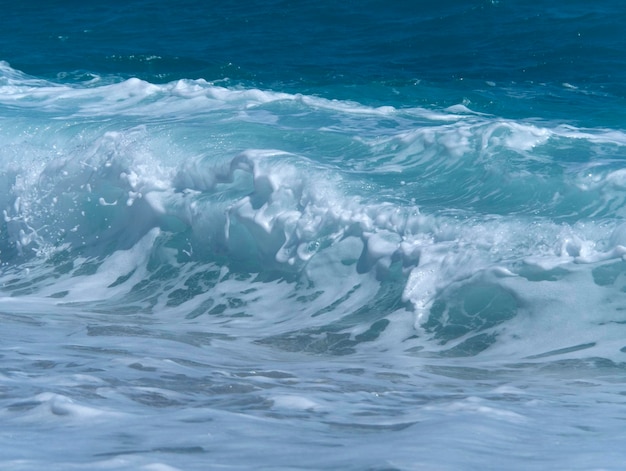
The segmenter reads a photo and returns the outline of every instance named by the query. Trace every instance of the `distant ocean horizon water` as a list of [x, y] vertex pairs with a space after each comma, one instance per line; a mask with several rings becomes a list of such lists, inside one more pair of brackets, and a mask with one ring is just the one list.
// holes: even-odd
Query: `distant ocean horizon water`
[[4, 470], [117, 470], [180, 471], [214, 469], [303, 470], [442, 470], [527, 469], [620, 470], [626, 458], [626, 162], [626, 8], [616, 1], [554, 3], [499, 0], [393, 2], [255, 1], [241, 3], [141, 0], [101, 4], [66, 0], [4, 5], [0, 33], [0, 467]]

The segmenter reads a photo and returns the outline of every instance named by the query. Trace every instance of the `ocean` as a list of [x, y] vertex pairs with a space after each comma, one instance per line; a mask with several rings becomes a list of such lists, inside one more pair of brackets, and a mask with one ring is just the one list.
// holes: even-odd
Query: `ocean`
[[379, 1], [276, 0], [239, 2], [136, 0], [106, 2], [36, 1], [3, 3], [0, 37], [0, 466], [6, 471], [129, 470], [159, 471], [226, 470], [621, 470], [626, 459], [626, 7], [616, 0], [555, 2], [511, 0]]

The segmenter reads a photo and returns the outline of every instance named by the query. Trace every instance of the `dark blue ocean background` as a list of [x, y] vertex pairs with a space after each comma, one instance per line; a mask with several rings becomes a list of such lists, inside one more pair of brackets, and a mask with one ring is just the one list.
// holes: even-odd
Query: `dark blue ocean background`
[[303, 1], [276, 0], [239, 2], [135, 0], [120, 1], [0, 1], [0, 468], [4, 470], [114, 470], [183, 471], [212, 469], [347, 470], [624, 469], [626, 437], [626, 6], [616, 0], [554, 2], [545, 0]]
[[132, 0], [125, 2], [29, 2], [4, 8], [0, 46], [3, 59], [19, 70], [36, 76], [77, 82], [92, 74], [139, 78], [153, 82], [200, 78], [277, 90], [401, 106], [448, 106], [469, 98], [475, 110], [510, 117], [542, 117], [599, 125], [623, 121], [625, 86], [624, 50], [626, 39], [623, 30], [626, 13], [618, 1], [525, 2], [518, 0], [385, 2], [374, 0], [330, 3], [322, 1], [217, 2]]

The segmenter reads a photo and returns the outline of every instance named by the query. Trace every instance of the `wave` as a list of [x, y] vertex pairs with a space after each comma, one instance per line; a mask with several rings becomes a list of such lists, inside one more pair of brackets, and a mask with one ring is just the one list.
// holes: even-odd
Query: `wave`
[[360, 103], [253, 89], [227, 88], [202, 80], [184, 80], [158, 85], [136, 79], [108, 82], [95, 77], [88, 83], [58, 84], [30, 77], [0, 62], [0, 134], [5, 144], [0, 151], [0, 206], [4, 212], [0, 228], [1, 290], [8, 296], [109, 313], [138, 312], [176, 316], [191, 322], [213, 317], [233, 329], [244, 321], [254, 328], [254, 340], [288, 350], [349, 353], [373, 342], [381, 348], [399, 347], [418, 355], [533, 357], [542, 354], [566, 355], [593, 348], [610, 357], [620, 353], [626, 228], [623, 223], [626, 180], [622, 164], [626, 135], [619, 129], [584, 129], [541, 120], [518, 121], [474, 112], [463, 105], [440, 109], [365, 106]]

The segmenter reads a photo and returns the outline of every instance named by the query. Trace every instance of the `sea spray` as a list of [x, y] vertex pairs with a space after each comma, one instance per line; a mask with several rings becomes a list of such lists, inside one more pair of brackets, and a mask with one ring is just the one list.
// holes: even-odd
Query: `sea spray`
[[[12, 21], [20, 7], [8, 8], [0, 45], [15, 23], [32, 31], [3, 51], [12, 61], [0, 63], [0, 359], [0, 439], [3, 469], [204, 469], [223, 466], [264, 469], [484, 469], [486, 461], [503, 468], [619, 469], [623, 461], [624, 262], [623, 79], [602, 57], [619, 62], [620, 40], [593, 44], [620, 23], [620, 12], [606, 16], [601, 5], [532, 6], [487, 2], [445, 6], [405, 5], [401, 19], [390, 6], [370, 1], [359, 9], [357, 22], [343, 22], [348, 6], [219, 6], [204, 15], [192, 4], [146, 5], [142, 9], [81, 6], [58, 13], [54, 4], [31, 11], [32, 22]], [[263, 42], [263, 30], [299, 26], [287, 41]], [[47, 55], [29, 56], [23, 48], [45, 38]]]

